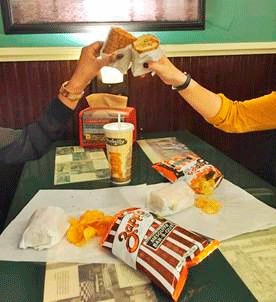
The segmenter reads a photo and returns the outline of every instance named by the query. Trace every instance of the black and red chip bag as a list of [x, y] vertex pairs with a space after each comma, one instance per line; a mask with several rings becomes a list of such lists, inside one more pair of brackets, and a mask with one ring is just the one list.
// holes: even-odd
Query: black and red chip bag
[[109, 231], [103, 239], [102, 246], [111, 249], [114, 255], [133, 268], [145, 274], [148, 278], [176, 301], [178, 300], [187, 279], [189, 268], [199, 263], [217, 248], [219, 244], [218, 241], [192, 231], [186, 229], [162, 217], [156, 215], [146, 210], [138, 208], [132, 208], [121, 211], [117, 213]]

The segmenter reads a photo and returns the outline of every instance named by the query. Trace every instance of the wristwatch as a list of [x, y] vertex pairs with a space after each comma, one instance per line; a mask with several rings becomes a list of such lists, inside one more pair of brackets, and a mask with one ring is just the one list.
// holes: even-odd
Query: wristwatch
[[191, 81], [191, 79], [192, 79], [190, 74], [186, 73], [184, 73], [186, 76], [187, 77], [184, 83], [178, 86], [172, 86], [172, 89], [175, 90], [180, 91], [186, 89], [189, 85]]
[[68, 99], [73, 102], [79, 101], [83, 96], [84, 95], [84, 91], [83, 91], [80, 93], [79, 94], [73, 93], [67, 89], [69, 88], [65, 87], [68, 85], [69, 81], [64, 82], [61, 86], [61, 87], [59, 91], [60, 94]]

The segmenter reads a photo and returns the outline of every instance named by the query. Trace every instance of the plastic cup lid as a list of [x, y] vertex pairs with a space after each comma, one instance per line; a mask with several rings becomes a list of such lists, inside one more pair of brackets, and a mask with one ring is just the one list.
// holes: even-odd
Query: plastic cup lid
[[103, 128], [104, 130], [113, 131], [121, 131], [132, 130], [134, 129], [134, 125], [131, 123], [122, 122], [118, 123], [119, 122], [112, 122], [114, 123], [109, 123], [104, 125]]

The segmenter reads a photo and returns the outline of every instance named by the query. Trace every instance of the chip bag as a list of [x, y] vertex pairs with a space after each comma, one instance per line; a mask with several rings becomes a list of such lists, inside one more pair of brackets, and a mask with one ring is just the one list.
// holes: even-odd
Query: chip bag
[[113, 254], [131, 267], [143, 273], [154, 283], [173, 298], [174, 302], [178, 300], [186, 281], [189, 268], [199, 263], [217, 248], [219, 244], [218, 241], [214, 240], [195, 232], [187, 230], [180, 226], [162, 217], [156, 215], [146, 210], [138, 208], [131, 208], [121, 211], [116, 214], [110, 229], [103, 238], [102, 246], [111, 249]]
[[193, 152], [190, 151], [183, 154], [174, 156], [167, 160], [162, 161], [154, 164], [152, 167], [170, 181], [173, 182], [182, 177], [192, 189], [198, 194], [204, 194], [208, 195], [212, 194], [214, 189], [218, 186], [221, 181], [223, 177], [222, 173], [218, 169], [201, 158]]

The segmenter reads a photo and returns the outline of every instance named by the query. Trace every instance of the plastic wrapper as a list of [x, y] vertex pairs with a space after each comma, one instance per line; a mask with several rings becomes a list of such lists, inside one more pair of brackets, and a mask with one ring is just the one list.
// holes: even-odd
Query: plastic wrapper
[[35, 211], [31, 217], [29, 222], [22, 236], [20, 244], [20, 248], [24, 249], [28, 248], [32, 248], [37, 250], [41, 250], [49, 248], [59, 243], [64, 236], [69, 225], [67, 221], [68, 217], [64, 210], [58, 207], [48, 207], [46, 208], [40, 208]]
[[183, 154], [174, 156], [167, 160], [162, 161], [154, 164], [152, 167], [170, 181], [173, 182], [182, 177], [188, 185], [198, 194], [205, 194], [207, 195], [212, 194], [214, 189], [218, 186], [221, 181], [223, 177], [222, 173], [214, 166], [210, 164], [199, 156], [192, 152], [186, 152]]
[[174, 183], [168, 183], [163, 186], [155, 191], [151, 191], [148, 196], [146, 205], [149, 210], [159, 215], [164, 216], [171, 215], [181, 211], [189, 207], [194, 205], [195, 197], [195, 192], [183, 181], [179, 180]]
[[103, 238], [102, 245], [107, 248], [111, 249], [113, 254], [131, 267], [143, 273], [153, 282], [171, 296], [174, 301], [178, 300], [186, 281], [189, 268], [199, 263], [218, 247], [219, 242], [202, 235], [184, 228], [162, 217], [145, 210], [137, 208], [122, 210], [116, 215], [109, 231]]

